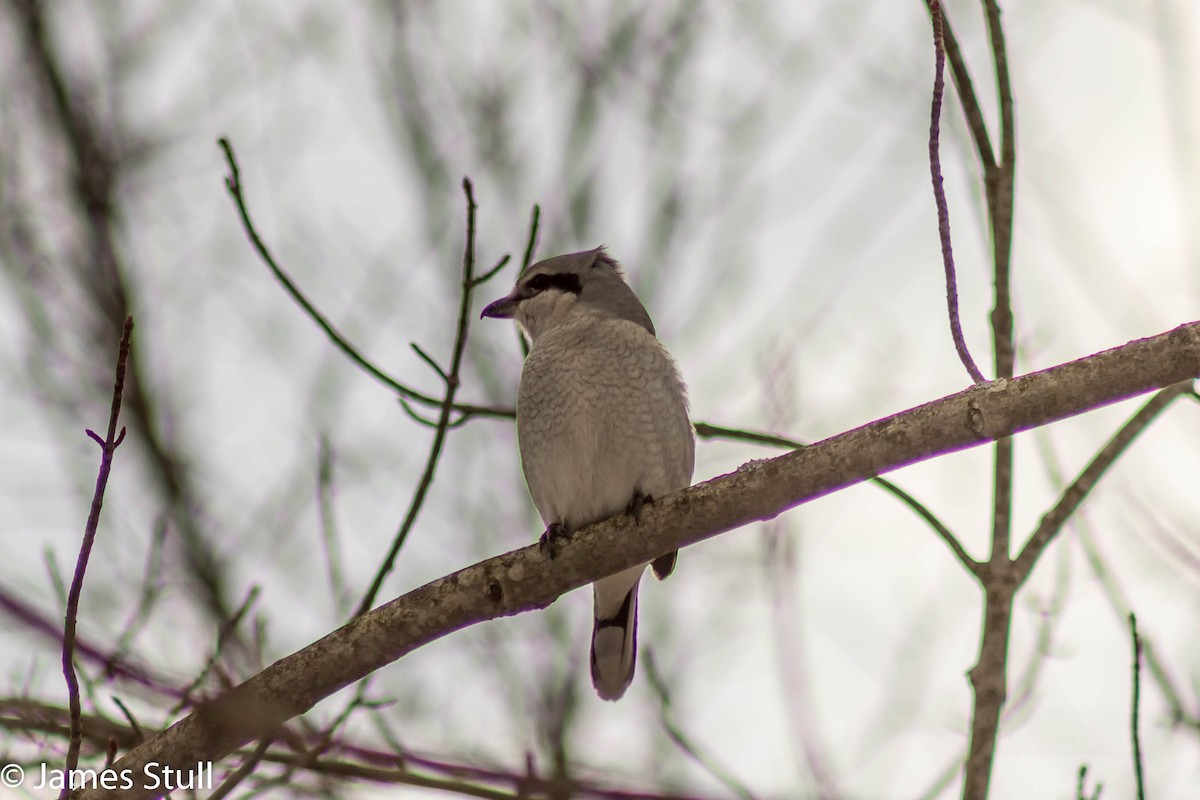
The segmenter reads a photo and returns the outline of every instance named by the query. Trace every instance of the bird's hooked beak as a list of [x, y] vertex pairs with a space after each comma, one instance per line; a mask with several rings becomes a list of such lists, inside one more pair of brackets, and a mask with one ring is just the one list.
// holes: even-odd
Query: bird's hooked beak
[[491, 303], [484, 308], [481, 313], [480, 318], [492, 318], [503, 319], [512, 318], [514, 314], [518, 303], [521, 299], [514, 290], [512, 294], [497, 300]]

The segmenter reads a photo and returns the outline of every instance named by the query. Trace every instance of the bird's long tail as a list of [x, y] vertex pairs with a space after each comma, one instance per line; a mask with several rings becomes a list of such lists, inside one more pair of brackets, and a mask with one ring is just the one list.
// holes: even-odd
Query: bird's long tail
[[606, 700], [617, 700], [622, 696], [632, 681], [636, 664], [637, 598], [642, 568], [607, 578], [594, 585], [595, 617], [591, 649], [591, 669], [593, 684], [599, 696]]

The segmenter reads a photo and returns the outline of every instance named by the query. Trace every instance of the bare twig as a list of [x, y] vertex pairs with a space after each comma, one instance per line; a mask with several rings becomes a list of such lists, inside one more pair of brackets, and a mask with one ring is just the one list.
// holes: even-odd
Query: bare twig
[[1014, 106], [1001, 13], [997, 0], [983, 0], [995, 67], [1000, 117], [1000, 160], [985, 171], [993, 243], [993, 265], [995, 272], [995, 306], [992, 319], [995, 338], [996, 377], [1007, 378], [1014, 374], [1015, 360], [1010, 271], [1016, 154]]
[[162, 584], [161, 577], [163, 552], [168, 528], [166, 519], [162, 518], [156, 525], [147, 554], [139, 599], [128, 620], [123, 627], [121, 635], [113, 649], [112, 658], [117, 659], [122, 658], [148, 618], [159, 595]]
[[510, 254], [504, 254], [493, 267], [483, 274], [473, 279], [472, 286], [480, 285], [487, 282], [495, 276], [500, 270], [504, 268], [511, 259]]
[[673, 719], [669, 692], [659, 672], [651, 651], [647, 651], [645, 660], [648, 681], [659, 701], [659, 722], [668, 737], [678, 748], [729, 790], [733, 794], [745, 800], [754, 800], [755, 794], [710, 755], [702, 751]]
[[306, 747], [302, 757], [293, 763], [289, 764], [282, 777], [287, 780], [297, 770], [306, 768], [328, 751], [338, 730], [349, 720], [355, 710], [369, 706], [365, 699], [371, 683], [372, 676], [368, 676], [358, 683], [354, 696], [331, 722], [319, 734], [315, 742], [311, 745]]
[[1088, 768], [1086, 764], [1080, 766], [1078, 773], [1076, 789], [1076, 800], [1099, 800], [1103, 786], [1103, 782], [1097, 784], [1092, 794], [1088, 795], [1086, 789], [1086, 783]]
[[[133, 317], [126, 317], [117, 355], [114, 387], [106, 436], [102, 439], [90, 429], [86, 433], [101, 446], [101, 460], [90, 510], [68, 597], [62, 651], [62, 667], [68, 689], [71, 718], [71, 733], [65, 769], [68, 775], [77, 767], [82, 737], [82, 714], [78, 681], [74, 660], [74, 652], [77, 620], [84, 578], [96, 535], [105, 492], [111, 470], [114, 453], [125, 437], [125, 428], [117, 432], [118, 419], [121, 408], [133, 323]], [[65, 784], [59, 797], [66, 798], [70, 791], [69, 786]]]
[[1143, 760], [1141, 745], [1139, 720], [1140, 712], [1140, 684], [1142, 645], [1138, 634], [1136, 616], [1132, 611], [1129, 615], [1129, 622], [1133, 648], [1131, 716], [1131, 729], [1132, 751], [1135, 772], [1138, 800], [1145, 800]]
[[[1006, 700], [1008, 648], [1014, 595], [1020, 584], [1013, 571], [1010, 550], [1013, 497], [1013, 443], [1010, 437], [997, 438], [994, 455], [991, 553], [979, 576], [984, 592], [984, 625], [978, 661], [969, 673], [973, 694], [970, 744], [964, 772], [963, 800], [987, 800], [1002, 708]], [[1000, 381], [1014, 376], [1015, 353], [1010, 273], [1015, 165], [1016, 158], [1013, 101], [1003, 32], [997, 0], [982, 0], [987, 18], [998, 89], [1001, 123], [999, 160], [984, 158], [983, 166], [993, 250], [994, 303], [991, 317], [995, 374]], [[986, 130], [976, 131], [972, 122], [972, 129], [982, 156], [979, 138]], [[964, 110], [978, 100], [964, 99]]]
[[[77, 635], [74, 648], [75, 658], [99, 665], [105, 674], [135, 683], [164, 696], [179, 697], [179, 692], [168, 679], [133, 661], [130, 657], [107, 651], [84, 638]], [[0, 585], [0, 612], [36, 633], [53, 640], [55, 646], [62, 646], [62, 630], [57, 619], [53, 621], [49, 615]]]
[[[996, 160], [981, 107], [978, 100], [969, 71], [948, 19], [944, 7], [941, 12], [946, 57], [950, 64], [952, 77], [956, 86], [967, 124], [981, 164], [985, 168], [995, 164]], [[931, 9], [936, 0], [925, 0], [926, 5]]]
[[343, 606], [346, 599], [345, 585], [338, 544], [338, 535], [333, 502], [333, 484], [334, 454], [327, 435], [323, 433], [319, 441], [317, 480], [317, 505], [322, 536], [322, 541], [335, 614], [340, 617], [344, 612]]
[[[318, 326], [332, 343], [353, 363], [370, 376], [402, 397], [432, 407], [439, 407], [443, 403], [439, 399], [419, 392], [387, 374], [363, 356], [314, 305], [278, 264], [257, 231], [249, 214], [240, 179], [240, 170], [230, 142], [224, 136], [217, 141], [225, 154], [230, 173], [225, 180], [226, 188], [236, 206], [246, 234], [260, 258], [291, 297]], [[453, 407], [455, 411], [472, 416], [507, 418], [513, 416], [511, 408], [480, 406], [462, 404]]]
[[1187, 392], [1193, 385], [1193, 381], [1185, 381], [1160, 391], [1132, 417], [1122, 427], [1097, 454], [1089, 464], [1064, 491], [1055, 505], [1043, 518], [1014, 562], [1015, 580], [1020, 584], [1028, 579], [1042, 553], [1074, 513], [1106, 471], [1175, 398]]
[[[525, 251], [523, 256], [521, 270], [518, 276], [524, 273], [532, 263], [536, 251], [540, 229], [540, 206], [535, 204], [531, 212], [529, 234]], [[530, 345], [517, 326], [515, 332], [523, 358], [529, 355]]]
[[964, 338], [959, 312], [957, 283], [950, 230], [949, 213], [944, 189], [940, 158], [939, 126], [944, 89], [944, 76], [945, 49], [942, 12], [939, 0], [931, 0], [929, 5], [935, 44], [935, 78], [932, 98], [929, 143], [929, 158], [933, 189], [938, 218], [938, 225], [945, 276], [948, 310], [952, 338], [960, 359], [973, 381], [977, 384], [987, 382], [970, 353]]
[[266, 736], [261, 739], [255, 748], [232, 773], [228, 775], [214, 791], [208, 796], [208, 800], [223, 800], [254, 771], [266, 755], [269, 748], [274, 740], [274, 736]]
[[[881, 477], [873, 477], [871, 481], [896, 497], [930, 525], [948, 546], [962, 565], [974, 574], [979, 571], [979, 564], [965, 550], [953, 532], [925, 505], [892, 481]], [[788, 438], [759, 432], [736, 429], [713, 425], [708, 423], [694, 423], [694, 428], [698, 437], [706, 439], [721, 439], [747, 442], [790, 449], [799, 449], [810, 445]]]
[[415, 342], [411, 342], [410, 347], [441, 379], [444, 383], [449, 381], [448, 375], [434, 359], [430, 356]]
[[[150, 760], [173, 768], [222, 758], [250, 739], [259, 738], [341, 688], [435, 640], [483, 621], [546, 607], [563, 593], [754, 521], [768, 520], [799, 504], [861, 482], [872, 476], [1062, 419], [1200, 374], [1200, 322], [1063, 365], [1003, 382], [976, 387], [863, 426], [807, 448], [743, 466], [735, 472], [659, 499], [643, 513], [632, 536], [633, 521], [623, 514], [577, 531], [551, 564], [536, 544], [484, 561], [437, 580], [366, 613], [304, 649], [278, 661], [124, 756], [113, 768], [141, 771]], [[140, 800], [147, 792], [135, 787], [124, 800]], [[100, 800], [100, 792], [84, 790], [79, 800]]]
[[[1186, 707], [1181, 690], [1158, 657], [1156, 648], [1142, 635], [1144, 660], [1150, 673], [1170, 710], [1171, 724], [1181, 724], [1200, 735], [1200, 709]], [[1115, 615], [1123, 624], [1130, 614], [1130, 605], [1098, 546], [1087, 525], [1081, 525], [1079, 540], [1087, 561]]]
[[[124, 702], [119, 698], [114, 696], [112, 699], [122, 713], [131, 728], [136, 739], [136, 743], [142, 743], [145, 739], [145, 734], [142, 728]], [[110, 736], [110, 741], [117, 741], [116, 736]]]
[[540, 205], [535, 204], [531, 211], [529, 234], [525, 251], [522, 260], [522, 273], [531, 265], [536, 251], [540, 229]]
[[394, 566], [396, 557], [415, 523], [439, 462], [454, 407], [454, 398], [459, 386], [459, 374], [467, 339], [472, 292], [477, 284], [474, 277], [475, 257], [475, 219], [476, 205], [470, 180], [464, 177], [462, 184], [467, 204], [467, 227], [463, 258], [460, 307], [456, 336], [449, 372], [443, 372], [428, 356], [424, 356], [443, 378], [445, 391], [434, 436], [423, 472], [403, 522], [369, 589], [362, 599], [355, 615], [360, 616], [372, 607], [384, 580]]
[[[421, 425], [432, 429], [436, 429], [439, 423], [436, 419], [432, 419], [421, 416], [403, 397], [399, 397], [398, 401], [404, 411], [409, 418]], [[465, 424], [470, 418], [470, 414], [465, 413], [447, 424], [447, 429], [452, 430]], [[509, 409], [515, 415], [515, 409]]]
[[1052, 590], [1049, 598], [1036, 600], [1038, 607], [1032, 616], [1036, 625], [1035, 643], [1028, 654], [1026, 663], [1012, 683], [1014, 688], [1002, 712], [1001, 725], [1005, 727], [1022, 719], [1024, 711], [1031, 708], [1040, 677], [1055, 648], [1056, 629], [1062, 620], [1064, 607], [1071, 587], [1069, 566], [1072, 556], [1067, 547], [1058, 550], [1057, 567]]
[[178, 703], [171, 710], [171, 715], [176, 714], [185, 707], [192, 704], [194, 694], [201, 686], [216, 666], [224, 652], [227, 644], [235, 634], [242, 620], [256, 601], [260, 593], [260, 587], [254, 585], [250, 590], [240, 606], [230, 619], [225, 621], [219, 629], [214, 649], [201, 670], [185, 690]]
[[1046, 514], [1018, 558], [1012, 562], [994, 551], [991, 560], [984, 564], [980, 577], [985, 593], [985, 620], [979, 659], [970, 676], [975, 698], [970, 748], [963, 796], [970, 798], [986, 798], [1002, 709], [1007, 696], [1007, 655], [1014, 595], [1032, 572], [1037, 560], [1107, 469], [1145, 427], [1149, 425], [1169, 402], [1190, 388], [1191, 380], [1163, 389], [1132, 417], [1065, 491], [1054, 508]]
[[386, 784], [395, 784], [437, 789], [459, 796], [479, 798], [486, 800], [519, 800], [519, 796], [511, 793], [474, 784], [461, 780], [450, 780], [423, 775], [404, 769], [390, 769], [358, 765], [329, 760], [319, 760], [308, 763], [306, 767], [319, 774], [337, 775]]

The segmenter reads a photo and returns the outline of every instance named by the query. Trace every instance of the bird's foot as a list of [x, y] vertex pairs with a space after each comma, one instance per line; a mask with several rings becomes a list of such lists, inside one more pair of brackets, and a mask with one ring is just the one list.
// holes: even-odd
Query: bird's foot
[[635, 492], [627, 507], [626, 505], [625, 513], [636, 521], [640, 520], [640, 515], [642, 510], [645, 505], [651, 505], [655, 502], [653, 496], [649, 494], [643, 494], [640, 490]]
[[557, 557], [560, 547], [569, 537], [569, 530], [565, 524], [557, 522], [549, 525], [539, 539], [539, 547], [541, 552], [552, 560]]

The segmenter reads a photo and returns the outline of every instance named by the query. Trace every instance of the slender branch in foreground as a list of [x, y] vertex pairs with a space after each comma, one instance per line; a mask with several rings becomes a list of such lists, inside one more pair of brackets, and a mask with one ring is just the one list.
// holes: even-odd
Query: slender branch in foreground
[[[979, 563], [968, 554], [952, 531], [925, 505], [901, 487], [886, 478], [874, 477], [870, 481], [893, 495], [929, 524], [953, 552], [960, 564], [974, 574], [979, 573]], [[779, 436], [718, 426], [702, 422], [693, 424], [698, 437], [706, 439], [716, 439], [737, 440], [789, 449], [797, 449], [810, 446], [802, 442]]]
[[995, 296], [992, 320], [997, 377], [1009, 378], [1015, 373], [1015, 354], [1011, 292], [1011, 250], [1012, 246], [1015, 168], [1016, 154], [1014, 108], [1003, 29], [997, 0], [983, 0], [987, 20], [996, 75], [1001, 126], [1000, 137], [1000, 160], [984, 166], [989, 219], [991, 224]]
[[973, 710], [970, 754], [968, 758], [968, 772], [974, 779], [964, 787], [972, 791], [971, 797], [986, 797], [988, 775], [980, 765], [977, 772], [971, 772], [971, 758], [981, 759], [993, 757], [1007, 685], [1007, 644], [1011, 621], [1012, 602], [1016, 592], [1028, 579], [1041, 555], [1106, 471], [1146, 427], [1150, 425], [1172, 400], [1191, 391], [1193, 381], [1188, 380], [1161, 390], [1121, 428], [1063, 493], [1053, 509], [1046, 514], [1017, 559], [984, 563], [980, 579], [985, 591], [985, 625], [978, 664], [971, 671], [970, 676], [976, 699]]
[[540, 228], [540, 205], [535, 204], [531, 212], [529, 234], [527, 241], [527, 245], [523, 255], [521, 272], [523, 273], [531, 264], [537, 247]]
[[[981, 107], [973, 86], [973, 82], [960, 48], [943, 7], [941, 12], [945, 51], [967, 124], [981, 164], [985, 168], [995, 164], [996, 160]], [[932, 7], [937, 0], [925, 0], [926, 6], [932, 11]]]
[[[1196, 734], [1200, 734], [1200, 708], [1188, 708], [1184, 693], [1159, 657], [1151, 642], [1142, 637], [1144, 658], [1147, 668], [1169, 709], [1169, 721], [1172, 726], [1181, 725]], [[1108, 567], [1104, 555], [1099, 550], [1094, 537], [1085, 522], [1079, 526], [1079, 540], [1089, 567], [1104, 593], [1114, 614], [1123, 622], [1127, 621], [1130, 610], [1130, 604], [1112, 572]]]
[[[521, 270], [518, 276], [523, 273], [532, 264], [538, 242], [538, 238], [540, 231], [540, 206], [535, 203], [531, 213], [529, 235], [526, 248], [523, 256]], [[514, 326], [516, 335], [523, 359], [529, 356], [530, 344], [525, 338], [518, 326]]]
[[660, 723], [667, 735], [685, 755], [689, 757], [734, 795], [745, 800], [755, 800], [755, 796], [749, 788], [708, 754], [701, 751], [700, 747], [689, 737], [675, 721], [671, 712], [670, 696], [665, 683], [658, 671], [656, 661], [649, 652], [645, 658], [647, 678], [659, 702], [659, 711]]
[[1191, 389], [1193, 381], [1183, 381], [1160, 391], [1126, 422], [1068, 487], [1064, 491], [1055, 505], [1042, 519], [1014, 563], [1015, 577], [1018, 584], [1025, 582], [1045, 549], [1075, 512], [1104, 473], [1173, 400]]
[[[734, 472], [657, 500], [636, 523], [623, 513], [576, 532], [551, 562], [535, 544], [479, 563], [432, 582], [368, 612], [302, 650], [280, 660], [125, 755], [112, 768], [139, 774], [150, 761], [182, 770], [222, 758], [247, 741], [262, 736], [337, 691], [433, 641], [480, 622], [543, 608], [566, 592], [749, 523], [770, 519], [796, 506], [901, 467], [1006, 437], [1200, 375], [1200, 322], [1192, 322], [1162, 334], [1019, 378], [978, 386], [871, 423], [778, 458], [748, 463]], [[150, 796], [153, 790], [137, 787], [113, 795], [92, 788], [77, 793], [84, 800], [118, 797], [129, 800]]]
[[[115, 452], [125, 437], [125, 429], [116, 431], [122, 402], [133, 323], [133, 317], [126, 317], [117, 355], [114, 386], [106, 437], [102, 439], [90, 429], [85, 432], [101, 446], [101, 460], [90, 510], [67, 601], [65, 627], [62, 646], [62, 667], [68, 690], [71, 725], [71, 731], [65, 770], [68, 775], [77, 767], [82, 739], [82, 713], [78, 680], [74, 660], [74, 654], [77, 620], [84, 578], [97, 532], [105, 492]], [[70, 790], [65, 784], [59, 797], [66, 797]]]
[[208, 800], [222, 800], [230, 794], [254, 771], [265, 756], [274, 739], [271, 735], [264, 736], [255, 748], [233, 772], [225, 778], [219, 786], [208, 796]]
[[933, 29], [935, 49], [935, 78], [932, 98], [929, 143], [928, 147], [930, 168], [938, 220], [938, 226], [945, 276], [949, 320], [953, 343], [963, 364], [973, 381], [978, 384], [986, 381], [970, 353], [964, 338], [959, 312], [957, 283], [950, 230], [949, 213], [944, 188], [940, 157], [940, 119], [944, 90], [944, 77], [945, 47], [943, 35], [943, 19], [939, 0], [931, 0], [929, 7]]
[[[243, 192], [238, 163], [229, 140], [223, 137], [217, 141], [225, 155], [230, 172], [225, 181], [226, 188], [237, 209], [247, 236], [258, 255], [284, 289], [335, 346], [360, 369], [401, 397], [432, 407], [441, 407], [442, 400], [420, 392], [402, 383], [386, 373], [363, 356], [315, 306], [276, 261], [259, 234], [250, 216]], [[454, 411], [472, 416], [511, 418], [513, 414], [509, 408], [468, 405], [454, 405]]]
[[1140, 711], [1140, 680], [1142, 647], [1137, 628], [1137, 622], [1135, 614], [1130, 612], [1129, 619], [1133, 650], [1133, 677], [1131, 707], [1131, 729], [1132, 751], [1135, 773], [1138, 800], [1145, 800], [1143, 765], [1143, 758], [1141, 746], [1139, 721]]
[[1093, 793], [1089, 796], [1086, 791], [1086, 787], [1088, 768], [1086, 764], [1080, 766], [1077, 776], [1076, 793], [1076, 800], [1099, 800], [1103, 786], [1102, 782], [1098, 783]]
[[[984, 800], [988, 797], [1001, 711], [1006, 700], [1008, 649], [1014, 595], [1018, 587], [1011, 565], [1011, 535], [1013, 500], [1013, 441], [1008, 437], [997, 439], [994, 450], [991, 552], [979, 579], [984, 590], [984, 623], [978, 661], [969, 673], [973, 694], [970, 744], [963, 777], [963, 800]], [[983, 168], [993, 253], [994, 302], [991, 321], [996, 378], [1009, 380], [1015, 373], [1014, 323], [1011, 292], [1011, 259], [1016, 148], [1013, 103], [1004, 36], [996, 0], [983, 0], [995, 69], [1001, 124], [999, 161], [984, 161]]]
[[[470, 306], [473, 289], [481, 282], [475, 279], [475, 221], [476, 205], [470, 180], [464, 177], [463, 186], [467, 204], [467, 228], [462, 267], [461, 298], [456, 337], [449, 371], [443, 371], [433, 360], [417, 347], [418, 352], [442, 378], [445, 388], [434, 436], [423, 472], [404, 519], [382, 564], [356, 612], [356, 616], [362, 615], [372, 607], [384, 580], [393, 568], [399, 552], [416, 521], [437, 468], [454, 408], [454, 398], [460, 384], [459, 374], [464, 353], [470, 320]], [[489, 276], [497, 271], [491, 270]]]
[[218, 632], [214, 649], [197, 675], [185, 689], [177, 704], [170, 711], [170, 715], [174, 715], [194, 702], [194, 696], [217, 666], [225, 652], [226, 645], [233, 638], [244, 617], [255, 603], [261, 591], [259, 586], [255, 585], [251, 589], [233, 616], [222, 624]]

